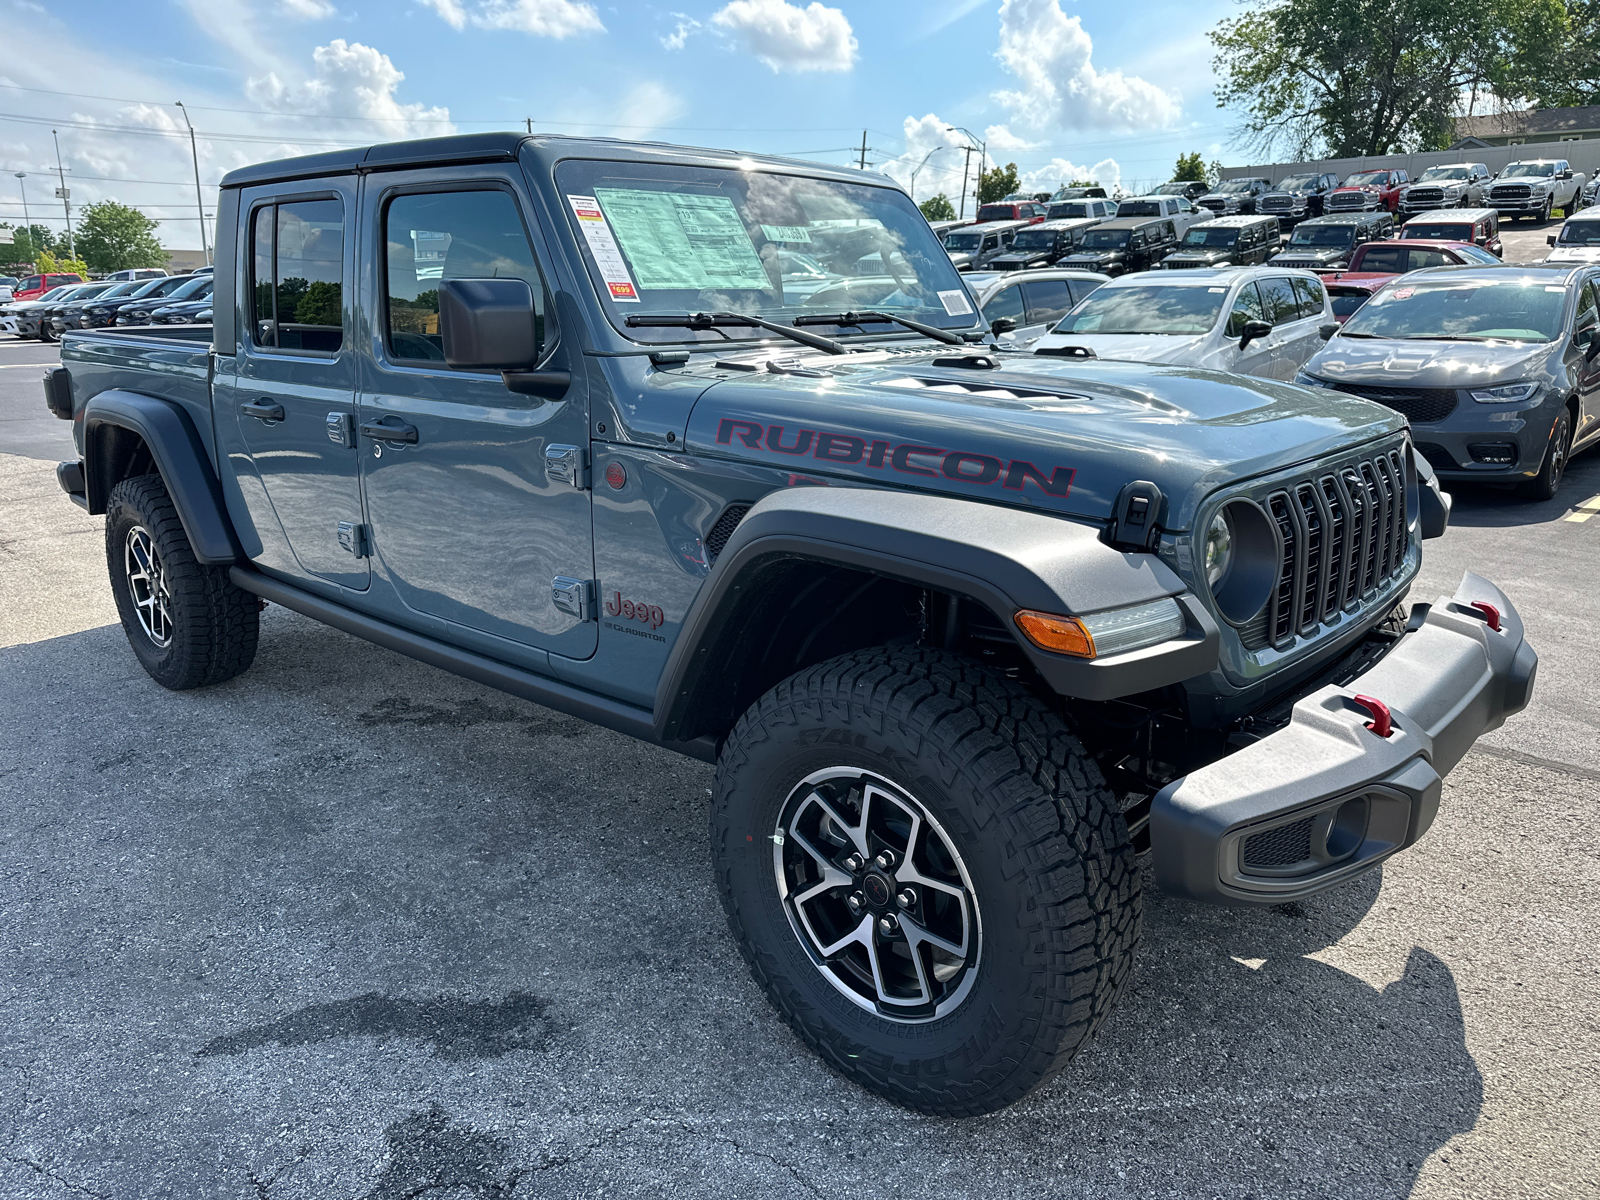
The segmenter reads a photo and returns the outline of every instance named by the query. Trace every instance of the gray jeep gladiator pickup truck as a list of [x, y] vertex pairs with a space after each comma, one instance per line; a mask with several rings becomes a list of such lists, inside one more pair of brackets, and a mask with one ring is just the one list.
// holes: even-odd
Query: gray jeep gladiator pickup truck
[[73, 426], [82, 457], [57, 469], [64, 491], [104, 521], [110, 582], [134, 654], [163, 687], [218, 684], [251, 665], [263, 599], [486, 684], [716, 764], [709, 833], [716, 885], [749, 968], [799, 1036], [847, 1077], [928, 1113], [977, 1114], [1012, 1102], [1067, 1063], [1106, 1017], [1128, 979], [1141, 928], [1142, 854], [1161, 888], [1201, 902], [1283, 903], [1358, 876], [1423, 836], [1440, 805], [1441, 780], [1479, 737], [1528, 703], [1537, 661], [1514, 607], [1494, 585], [1469, 573], [1452, 596], [1405, 608], [1425, 538], [1443, 533], [1449, 508], [1397, 412], [1359, 398], [1223, 373], [1002, 351], [983, 327], [969, 291], [918, 211], [891, 180], [858, 171], [655, 144], [490, 133], [337, 152], [235, 170], [222, 185], [213, 327], [72, 332], [45, 383], [48, 406]]

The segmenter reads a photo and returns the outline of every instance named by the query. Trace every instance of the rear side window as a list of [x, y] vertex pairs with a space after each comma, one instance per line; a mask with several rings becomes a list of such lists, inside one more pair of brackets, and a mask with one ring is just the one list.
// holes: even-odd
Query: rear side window
[[1578, 308], [1575, 325], [1576, 330], [1581, 331], [1600, 322], [1600, 312], [1597, 312], [1596, 289], [1593, 282], [1584, 285], [1579, 295]]
[[544, 286], [514, 198], [498, 188], [397, 196], [389, 202], [385, 212], [388, 351], [397, 360], [444, 362], [439, 324], [439, 283], [446, 279], [520, 278], [529, 284], [533, 294], [536, 328], [541, 345], [544, 338]]
[[1275, 326], [1299, 319], [1299, 304], [1289, 277], [1262, 279], [1257, 283], [1266, 315], [1263, 319]]
[[[1390, 273], [1403, 273], [1407, 268], [1407, 247], [1370, 247], [1364, 252], [1360, 265], [1360, 270], [1369, 272]], [[1438, 263], [1429, 263], [1425, 265], [1441, 265]], [[1440, 256], [1441, 263], [1444, 257]]]
[[1321, 283], [1312, 279], [1294, 277], [1292, 281], [1298, 302], [1300, 318], [1320, 317], [1324, 313], [1324, 292]]
[[252, 339], [259, 347], [334, 354], [342, 347], [343, 204], [339, 199], [318, 199], [262, 206], [252, 216]]
[[1073, 304], [1081, 303], [1085, 299], [1102, 285], [1101, 281], [1074, 279], [1068, 283]]
[[1071, 299], [1066, 282], [1062, 280], [1047, 280], [1024, 283], [1022, 288], [1028, 311], [1028, 324], [1054, 323], [1064, 316], [1071, 306]]

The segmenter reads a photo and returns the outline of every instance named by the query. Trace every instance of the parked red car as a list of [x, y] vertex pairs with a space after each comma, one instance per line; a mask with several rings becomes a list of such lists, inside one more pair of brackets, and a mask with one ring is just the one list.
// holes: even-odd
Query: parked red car
[[1398, 275], [1425, 268], [1458, 265], [1500, 265], [1501, 260], [1483, 248], [1472, 243], [1423, 240], [1392, 239], [1365, 243], [1358, 246], [1347, 270], [1325, 276], [1326, 283], [1373, 283], [1378, 286]]
[[13, 301], [19, 302], [35, 299], [56, 287], [64, 284], [84, 282], [83, 277], [75, 273], [52, 273], [23, 277], [20, 286], [13, 292]]
[[1402, 187], [1411, 181], [1405, 169], [1374, 169], [1352, 173], [1341, 186], [1328, 194], [1324, 201], [1324, 212], [1357, 211], [1384, 209], [1396, 213]]
[[1026, 220], [1032, 223], [1038, 223], [1044, 220], [1047, 214], [1047, 205], [1035, 202], [996, 202], [983, 205], [977, 211], [976, 219], [979, 224], [992, 221]]

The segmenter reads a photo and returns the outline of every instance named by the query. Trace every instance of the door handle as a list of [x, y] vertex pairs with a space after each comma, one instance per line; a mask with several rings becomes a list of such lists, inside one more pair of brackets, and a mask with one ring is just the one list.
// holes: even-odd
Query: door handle
[[264, 399], [259, 401], [246, 401], [240, 404], [239, 410], [243, 415], [269, 421], [283, 421], [286, 415], [285, 410], [281, 404]]
[[414, 444], [418, 442], [418, 429], [413, 425], [402, 422], [394, 424], [388, 424], [380, 422], [364, 422], [359, 427], [359, 433], [373, 440]]

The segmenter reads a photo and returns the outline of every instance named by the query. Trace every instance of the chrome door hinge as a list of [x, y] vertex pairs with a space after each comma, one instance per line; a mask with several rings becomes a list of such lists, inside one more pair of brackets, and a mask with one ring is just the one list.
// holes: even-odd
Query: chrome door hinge
[[585, 622], [596, 619], [596, 581], [557, 576], [552, 579], [552, 601], [559, 611], [576, 617]]
[[367, 527], [363, 524], [349, 521], [342, 521], [337, 523], [337, 536], [340, 547], [357, 558], [364, 558], [371, 555], [370, 540]]
[[356, 443], [353, 414], [346, 412], [328, 412], [325, 419], [327, 435], [330, 441], [345, 448], [353, 448]]
[[575, 445], [551, 444], [545, 448], [546, 477], [552, 482], [565, 484], [579, 490], [589, 487], [586, 459], [583, 449]]

